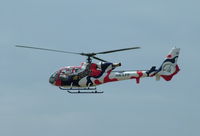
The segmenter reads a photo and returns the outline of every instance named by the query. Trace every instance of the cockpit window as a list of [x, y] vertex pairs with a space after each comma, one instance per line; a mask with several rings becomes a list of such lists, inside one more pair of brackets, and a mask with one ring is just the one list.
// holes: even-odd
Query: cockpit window
[[73, 73], [72, 69], [68, 68], [63, 69], [61, 70], [61, 74], [69, 75]]
[[76, 73], [77, 73], [82, 69], [77, 68], [73, 71]]
[[54, 72], [51, 77], [54, 78], [57, 76], [57, 72]]

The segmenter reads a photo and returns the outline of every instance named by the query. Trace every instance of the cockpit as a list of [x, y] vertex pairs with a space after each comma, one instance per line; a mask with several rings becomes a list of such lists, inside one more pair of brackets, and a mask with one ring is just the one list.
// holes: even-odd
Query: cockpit
[[68, 80], [69, 77], [73, 75], [76, 75], [82, 71], [84, 70], [80, 67], [76, 67], [70, 66], [68, 67], [66, 67], [62, 68], [56, 72], [52, 74], [50, 78], [49, 77], [49, 82], [52, 84], [59, 86], [60, 84], [60, 82]]

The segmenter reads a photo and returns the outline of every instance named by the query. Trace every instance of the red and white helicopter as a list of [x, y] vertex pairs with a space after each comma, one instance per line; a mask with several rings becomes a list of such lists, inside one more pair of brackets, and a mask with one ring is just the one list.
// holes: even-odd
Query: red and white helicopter
[[[136, 79], [136, 83], [140, 83], [140, 78], [149, 77], [156, 77], [156, 80], [160, 80], [160, 76], [161, 77], [167, 81], [170, 81], [173, 77], [175, 75], [180, 71], [179, 67], [177, 64], [178, 57], [180, 52], [180, 48], [173, 48], [167, 56], [163, 63], [162, 64], [157, 70], [155, 66], [154, 66], [149, 70], [126, 71], [112, 71], [117, 67], [121, 66], [121, 63], [112, 63], [102, 59], [96, 56], [96, 55], [101, 54], [105, 54], [128, 50], [139, 49], [140, 47], [125, 48], [121, 49], [107, 51], [92, 53], [80, 53], [64, 51], [51, 49], [42, 48], [27, 46], [16, 45], [16, 47], [26, 48], [57, 52], [75, 54], [85, 56], [87, 57], [87, 62], [83, 62], [80, 66], [70, 66], [64, 67], [60, 69], [56, 72], [51, 75], [49, 79], [49, 83], [58, 87], [63, 90], [67, 90], [70, 93], [104, 93], [101, 91], [97, 91], [96, 86], [106, 83], [111, 82], [132, 79]], [[92, 59], [95, 59], [101, 61], [98, 63], [92, 63]]]

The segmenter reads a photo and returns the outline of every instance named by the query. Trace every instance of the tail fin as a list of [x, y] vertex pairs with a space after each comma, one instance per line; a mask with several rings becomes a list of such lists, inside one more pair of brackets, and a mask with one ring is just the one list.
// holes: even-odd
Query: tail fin
[[157, 71], [154, 66], [153, 68], [152, 66], [151, 70], [149, 70], [147, 74], [150, 76], [156, 76], [156, 79], [159, 80], [160, 78], [161, 77], [167, 81], [170, 81], [173, 77], [175, 75], [180, 71], [178, 64], [177, 66], [177, 61], [179, 56], [180, 50], [180, 48], [173, 48], [167, 56], [166, 58], [159, 69]]
[[170, 81], [173, 77], [175, 75], [180, 71], [178, 64], [177, 66], [177, 61], [179, 56], [180, 50], [180, 48], [173, 48], [169, 54], [167, 56], [165, 60], [161, 66], [158, 73], [156, 74], [159, 76], [160, 76], [167, 81]]

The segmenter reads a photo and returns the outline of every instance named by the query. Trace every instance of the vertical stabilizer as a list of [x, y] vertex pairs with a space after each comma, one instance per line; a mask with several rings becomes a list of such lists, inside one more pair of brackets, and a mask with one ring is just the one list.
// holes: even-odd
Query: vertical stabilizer
[[156, 80], [160, 80], [160, 76], [161, 77], [167, 81], [170, 81], [173, 77], [175, 75], [180, 71], [178, 64], [177, 66], [177, 61], [179, 56], [180, 50], [180, 48], [173, 48], [170, 52], [166, 57], [164, 61], [160, 67], [159, 69], [155, 69], [157, 68], [154, 66], [148, 71], [146, 72], [149, 77], [154, 77], [155, 75], [156, 79]]
[[180, 48], [173, 48], [170, 52], [166, 57], [165, 61], [164, 61], [159, 69], [157, 74], [156, 75], [160, 76], [167, 81], [170, 81], [173, 77], [175, 75], [180, 71], [178, 64], [177, 66], [177, 62], [180, 52]]

